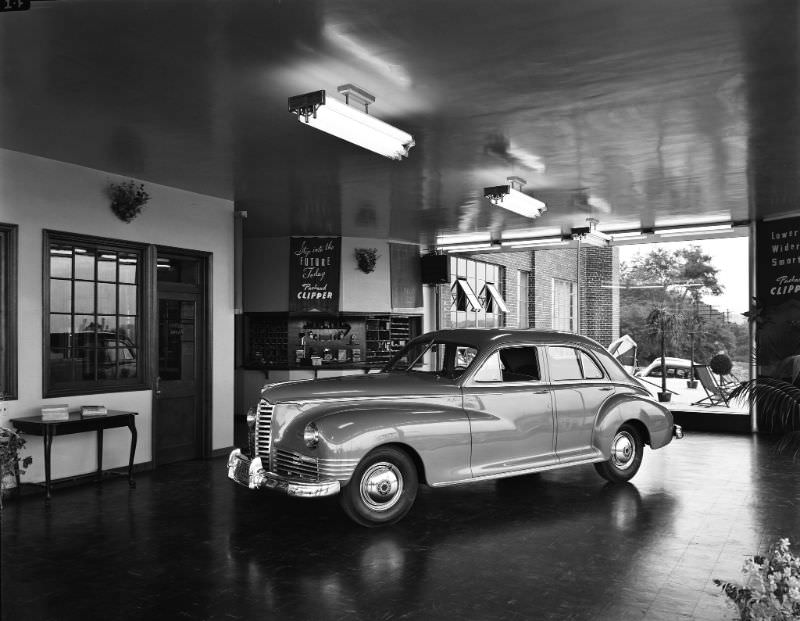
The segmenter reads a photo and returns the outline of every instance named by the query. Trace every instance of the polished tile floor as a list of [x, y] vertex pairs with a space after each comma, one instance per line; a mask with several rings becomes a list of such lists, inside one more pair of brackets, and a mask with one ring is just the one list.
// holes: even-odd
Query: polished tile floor
[[409, 517], [394, 527], [369, 530], [350, 523], [340, 511], [336, 499], [300, 500], [250, 493], [226, 481], [224, 459], [179, 464], [138, 475], [138, 487], [130, 491], [124, 478], [56, 490], [48, 507], [40, 495], [26, 496], [7, 504], [2, 516], [2, 620], [218, 619], [342, 620], [643, 619], [733, 619], [737, 617], [712, 582], [713, 578], [737, 579], [744, 556], [763, 550], [777, 537], [790, 537], [800, 549], [800, 464], [772, 453], [769, 438], [695, 433], [661, 451], [646, 451], [644, 465], [632, 484], [607, 487], [589, 466], [518, 479], [436, 490], [423, 488]]

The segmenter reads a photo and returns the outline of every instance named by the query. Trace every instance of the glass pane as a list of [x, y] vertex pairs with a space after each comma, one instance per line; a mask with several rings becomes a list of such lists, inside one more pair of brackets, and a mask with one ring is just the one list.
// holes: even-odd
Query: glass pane
[[[53, 342], [53, 337], [56, 335], [67, 335], [71, 334], [71, 315], [67, 314], [50, 314], [50, 323], [51, 345]], [[66, 343], [62, 346], [67, 347]]]
[[116, 284], [98, 283], [97, 288], [97, 312], [104, 314], [112, 314], [116, 313]]
[[97, 316], [97, 328], [99, 332], [105, 333], [116, 334], [117, 328], [117, 316], [112, 316], [105, 315], [103, 316]]
[[74, 296], [75, 294], [74, 312], [79, 313], [94, 313], [95, 309], [94, 288], [95, 286], [93, 282], [74, 281], [75, 289]]
[[75, 354], [75, 360], [77, 379], [90, 380], [96, 379], [96, 354], [97, 350], [92, 348], [79, 348], [74, 350]]
[[548, 347], [548, 353], [549, 365], [551, 380], [571, 380], [582, 379], [581, 371], [578, 362], [577, 353], [575, 349], [568, 347]]
[[93, 251], [91, 250], [76, 248], [74, 257], [75, 265], [75, 279], [94, 280], [95, 278], [95, 256]]
[[68, 355], [68, 350], [59, 348], [50, 350], [49, 365], [49, 375], [51, 383], [57, 383], [70, 382], [74, 380], [74, 367], [73, 362]]
[[71, 286], [72, 282], [67, 280], [59, 280], [51, 279], [50, 284], [50, 310], [54, 312], [64, 312], [68, 313], [72, 312], [72, 293]]
[[159, 257], [157, 260], [157, 274], [159, 282], [176, 282], [190, 284], [198, 284], [199, 280], [200, 264], [198, 259], [168, 257]]
[[97, 279], [101, 281], [106, 281], [115, 282], [117, 278], [116, 272], [117, 260], [116, 254], [107, 252], [103, 252], [98, 259], [97, 270]]
[[583, 374], [585, 379], [599, 379], [603, 377], [603, 374], [595, 362], [587, 355], [583, 352], [580, 352], [580, 356], [583, 367]]
[[119, 314], [128, 315], [136, 315], [137, 313], [136, 285], [119, 285]]
[[72, 278], [72, 253], [71, 249], [53, 247], [50, 251], [50, 277]]
[[136, 329], [137, 317], [132, 317], [120, 316], [119, 319], [118, 333], [120, 341], [131, 347], [137, 343], [137, 333]]
[[95, 319], [95, 315], [76, 315], [74, 323], [76, 341], [81, 341], [74, 344], [77, 346], [94, 345], [94, 334], [96, 326]]
[[138, 260], [136, 255], [128, 254], [119, 254], [119, 281], [126, 283], [136, 283], [136, 276]]
[[190, 380], [194, 378], [194, 360], [195, 352], [194, 339], [195, 306], [194, 302], [162, 299], [159, 303], [159, 374], [162, 380]]

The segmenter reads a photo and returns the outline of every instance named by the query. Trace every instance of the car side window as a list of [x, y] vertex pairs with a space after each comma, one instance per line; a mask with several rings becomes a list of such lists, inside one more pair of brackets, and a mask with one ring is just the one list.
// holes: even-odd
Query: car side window
[[578, 380], [583, 378], [576, 350], [572, 347], [552, 346], [547, 348], [550, 377], [552, 381], [567, 380]]
[[493, 353], [476, 373], [474, 381], [479, 382], [518, 382], [537, 381], [541, 379], [536, 349], [535, 347], [509, 347]]
[[584, 379], [601, 379], [604, 377], [603, 373], [596, 363], [584, 352], [580, 350], [579, 355], [583, 372]]

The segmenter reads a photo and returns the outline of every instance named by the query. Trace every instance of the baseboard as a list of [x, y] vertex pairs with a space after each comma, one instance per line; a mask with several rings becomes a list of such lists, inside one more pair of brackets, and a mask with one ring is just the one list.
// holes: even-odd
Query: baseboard
[[228, 446], [230, 447], [226, 447], [212, 450], [210, 458], [212, 459], [220, 457], [227, 457], [231, 452], [235, 448], [232, 446]]

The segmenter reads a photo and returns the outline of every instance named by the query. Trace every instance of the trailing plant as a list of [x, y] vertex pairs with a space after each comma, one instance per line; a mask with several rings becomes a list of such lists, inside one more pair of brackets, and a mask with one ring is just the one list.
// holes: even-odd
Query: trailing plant
[[138, 216], [150, 197], [141, 183], [137, 184], [132, 180], [128, 180], [120, 183], [111, 183], [109, 187], [109, 194], [111, 201], [111, 210], [124, 222], [128, 223]]
[[721, 588], [737, 607], [742, 621], [770, 620], [785, 621], [800, 619], [800, 558], [791, 553], [789, 539], [783, 538], [771, 546], [766, 556], [752, 556], [745, 561], [742, 571], [744, 576], [742, 584], [727, 582], [715, 579], [714, 583]]
[[370, 273], [374, 271], [378, 257], [377, 250], [376, 248], [355, 248], [355, 256], [359, 269], [365, 273]]

